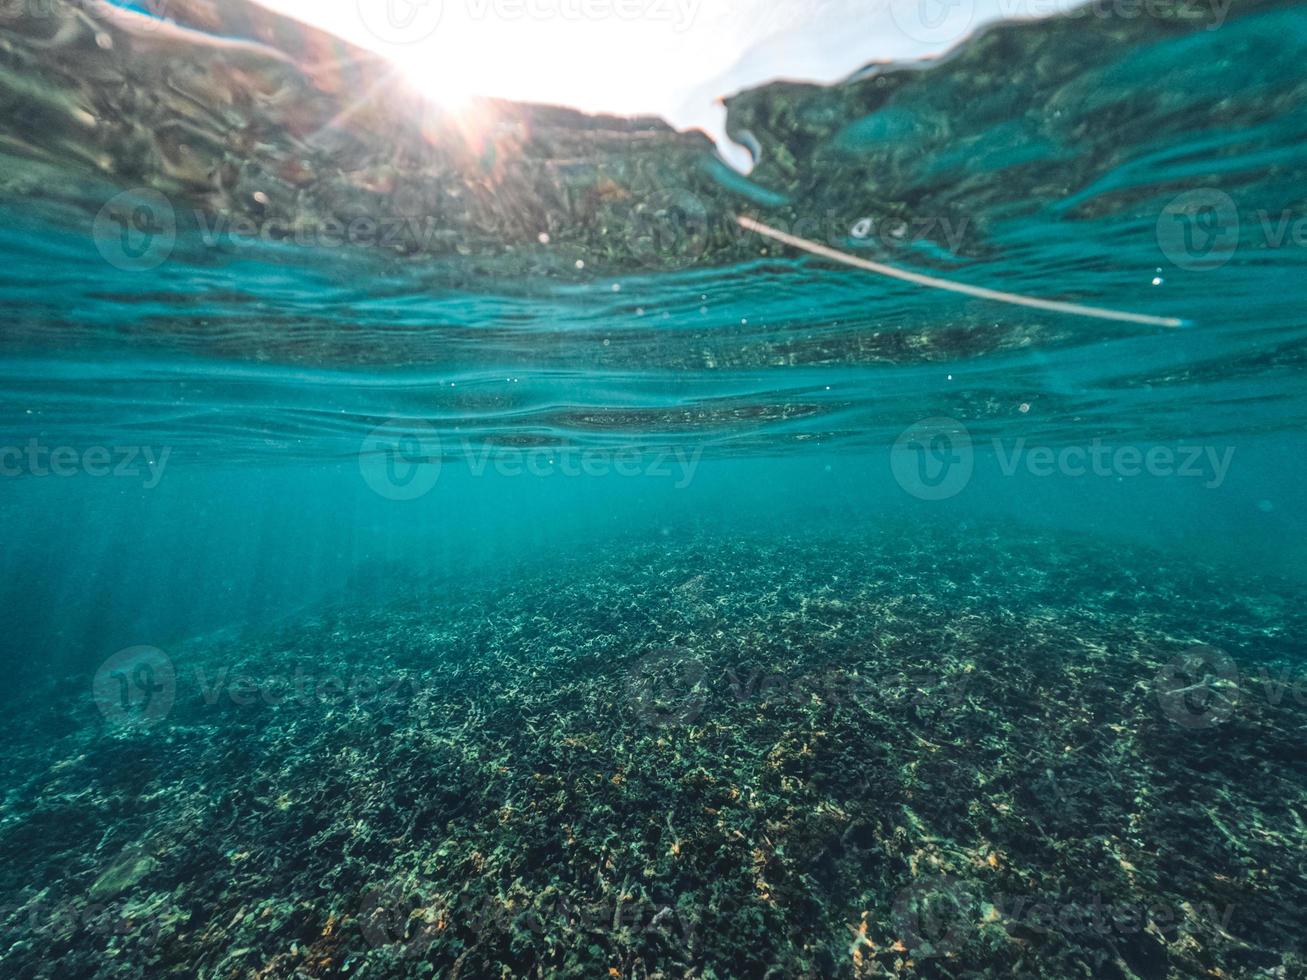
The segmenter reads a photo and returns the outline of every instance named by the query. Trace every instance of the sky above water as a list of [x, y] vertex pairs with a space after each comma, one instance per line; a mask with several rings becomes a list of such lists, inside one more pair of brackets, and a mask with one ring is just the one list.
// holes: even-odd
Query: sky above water
[[1004, 18], [1048, 15], [1075, 5], [1069, 0], [258, 0], [265, 5], [391, 57], [432, 98], [455, 106], [472, 94], [572, 106], [591, 112], [660, 115], [679, 128], [700, 127], [720, 139], [725, 118], [719, 98], [777, 78], [833, 82], [872, 61], [910, 59], [942, 54], [983, 24]]

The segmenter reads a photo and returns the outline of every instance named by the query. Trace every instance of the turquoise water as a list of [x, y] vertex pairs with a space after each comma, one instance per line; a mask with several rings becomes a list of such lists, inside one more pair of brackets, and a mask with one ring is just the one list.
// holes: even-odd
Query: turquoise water
[[[184, 143], [223, 133], [226, 174], [135, 141], [133, 97], [72, 72], [81, 41], [34, 60], [28, 20], [3, 24], [6, 177], [0, 188], [1, 603], [11, 747], [0, 817], [9, 975], [118, 975], [131, 962], [208, 976], [469, 974], [871, 975], [871, 963], [925, 976], [1000, 975], [1301, 975], [1303, 806], [1302, 669], [1306, 523], [1307, 21], [1297, 5], [1244, 5], [1216, 30], [1179, 21], [1095, 40], [1076, 28], [1014, 50], [1001, 32], [903, 85], [886, 106], [863, 113], [870, 86], [767, 111], [732, 105], [763, 148], [751, 175], [734, 174], [706, 150], [637, 234], [621, 223], [644, 199], [596, 191], [611, 213], [517, 197], [482, 217], [472, 246], [441, 235], [456, 205], [403, 202], [404, 174], [353, 208], [350, 244], [266, 230], [288, 172], [268, 109], [191, 90]], [[969, 714], [881, 704], [865, 716], [807, 719], [808, 698], [742, 698], [740, 677], [813, 678], [860, 676], [979, 675]], [[306, 664], [375, 681], [398, 672], [424, 693], [395, 712], [354, 697], [292, 709], [216, 701], [186, 680], [215, 663], [274, 673]], [[1107, 939], [1027, 927], [1018, 908], [1030, 898], [1232, 908], [1233, 922], [1191, 944], [1168, 928]], [[1063, 315], [922, 288], [815, 258], [738, 229], [744, 213], [846, 253], [977, 286], [1185, 321], [1172, 328]], [[513, 917], [596, 876], [662, 924], [695, 921], [694, 938], [660, 946], [601, 903], [603, 923], [532, 930]], [[414, 874], [400, 903], [427, 910], [484, 886], [512, 919], [412, 928], [406, 915], [369, 927], [375, 887]], [[1219, 682], [1176, 724], [1167, 678], [1213, 679], [1182, 658], [1198, 648], [1239, 666], [1244, 698], [1227, 719]], [[651, 731], [636, 663], [665, 647], [688, 659]], [[927, 869], [968, 911], [943, 931], [912, 903]], [[542, 812], [591, 850], [582, 859], [539, 828], [513, 838], [511, 813]], [[1002, 813], [1039, 812], [1017, 830], [977, 818], [1002, 786]], [[755, 809], [692, 832], [705, 811], [723, 815], [752, 778]], [[901, 798], [876, 780], [920, 765], [933, 775]], [[600, 773], [588, 818], [585, 780], [558, 786], [591, 750]], [[1268, 663], [1290, 693], [1267, 700], [1247, 683]], [[128, 67], [174, 57], [114, 36]], [[664, 864], [698, 833], [704, 857], [688, 868]], [[1086, 756], [1080, 769], [1043, 754], [1042, 737]], [[365, 848], [331, 820], [378, 827]], [[1019, 691], [1041, 692], [1057, 710], [1042, 715]], [[353, 157], [323, 185], [364, 169]]]

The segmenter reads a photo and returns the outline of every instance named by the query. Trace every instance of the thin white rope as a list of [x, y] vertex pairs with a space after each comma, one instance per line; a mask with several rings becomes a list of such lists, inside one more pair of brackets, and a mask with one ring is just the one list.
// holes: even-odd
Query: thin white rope
[[737, 217], [737, 221], [742, 227], [804, 251], [856, 268], [923, 286], [1011, 304], [1080, 316], [1174, 328], [1183, 326], [1185, 321], [1177, 318], [1139, 314], [1059, 301], [1042, 299], [961, 283], [908, 271], [848, 254], [806, 239], [791, 235], [742, 215]]

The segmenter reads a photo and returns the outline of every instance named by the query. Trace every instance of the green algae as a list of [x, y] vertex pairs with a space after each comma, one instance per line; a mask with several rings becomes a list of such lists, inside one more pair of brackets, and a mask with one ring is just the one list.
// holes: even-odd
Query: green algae
[[[434, 108], [401, 83], [385, 60], [245, 2], [226, 3], [220, 15], [207, 3], [177, 0], [166, 11], [179, 24], [254, 41], [236, 47], [167, 28], [147, 30], [119, 17], [98, 21], [72, 0], [52, 0], [6, 18], [0, 58], [0, 100], [16, 107], [0, 141], [9, 174], [2, 189], [12, 196], [65, 186], [92, 192], [69, 204], [95, 212], [114, 189], [150, 188], [165, 195], [184, 232], [249, 225], [282, 242], [337, 240], [353, 220], [371, 221], [368, 246], [442, 270], [432, 259], [463, 260], [453, 275], [545, 276], [570, 279], [746, 261], [775, 254], [766, 241], [739, 232], [734, 215], [757, 208], [765, 222], [837, 243], [864, 217], [878, 228], [907, 227], [951, 257], [987, 255], [991, 236], [977, 214], [1059, 204], [1069, 188], [1089, 187], [1120, 164], [1112, 147], [1186, 136], [1226, 119], [1233, 125], [1290, 112], [1303, 98], [1292, 45], [1267, 46], [1255, 31], [1240, 35], [1239, 20], [1279, 16], [1291, 28], [1295, 14], [1276, 3], [1236, 2], [1230, 8], [1186, 0], [1150, 3], [1147, 17], [1071, 15], [992, 26], [935, 65], [871, 65], [838, 86], [773, 83], [727, 98], [728, 130], [759, 153], [748, 183], [726, 171], [703, 132], [680, 133], [655, 118], [593, 117], [562, 108], [484, 100], [474, 125]], [[992, 132], [1015, 125], [1021, 137], [1000, 162], [994, 159]], [[949, 162], [970, 145], [992, 169], [960, 173]], [[1077, 217], [1130, 203], [1103, 193], [1075, 207]], [[66, 170], [53, 185], [45, 174], [53, 160]], [[885, 234], [883, 247], [911, 245]]]
[[136, 885], [159, 866], [157, 861], [150, 855], [128, 854], [113, 865], [93, 883], [88, 891], [88, 896], [92, 902], [96, 902], [114, 898]]
[[[1302, 592], [1281, 583], [1230, 583], [1226, 571], [1123, 547], [1110, 554], [1073, 537], [922, 530], [910, 535], [758, 540], [701, 536], [545, 563], [498, 583], [436, 582], [319, 610], [264, 635], [193, 642], [171, 650], [179, 683], [170, 716], [146, 730], [105, 726], [89, 703], [66, 707], [80, 722], [37, 759], [16, 754], [0, 838], [11, 907], [5, 933], [32, 927], [34, 906], [83, 912], [112, 894], [116, 928], [44, 932], [2, 947], [0, 964], [10, 975], [129, 975], [190, 969], [206, 976], [1077, 976], [1300, 976], [1305, 895], [1301, 865], [1307, 781], [1301, 672]], [[1230, 684], [1203, 686], [1203, 671], [1225, 672]]]

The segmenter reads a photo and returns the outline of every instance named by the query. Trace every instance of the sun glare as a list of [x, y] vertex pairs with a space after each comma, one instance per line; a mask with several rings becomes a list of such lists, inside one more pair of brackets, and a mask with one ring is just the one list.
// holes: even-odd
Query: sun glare
[[480, 94], [468, 84], [468, 80], [447, 63], [429, 63], [421, 59], [399, 59], [396, 65], [410, 85], [438, 108], [454, 115], [460, 115], [467, 112]]
[[[1023, 15], [1037, 0], [975, 0], [949, 6], [948, 23], [936, 23], [935, 5], [898, 0], [888, 4], [851, 0], [790, 4], [766, 0], [256, 0], [263, 5], [330, 32], [390, 59], [433, 104], [450, 113], [465, 112], [475, 96], [573, 107], [588, 113], [660, 116], [678, 129], [699, 128], [711, 135], [727, 159], [747, 170], [749, 153], [727, 140], [721, 97], [778, 78], [830, 83], [876, 59], [919, 58], [948, 50], [972, 28], [1005, 12]], [[904, 19], [914, 12], [932, 16], [921, 23]], [[1070, 6], [1080, 0], [1052, 0], [1052, 7]]]
[[695, 16], [700, 0], [649, 0], [636, 4], [643, 16], [620, 15], [630, 0], [369, 0], [260, 0], [264, 5], [331, 32], [392, 60], [415, 86], [444, 109], [459, 109], [475, 96], [571, 106], [585, 111], [630, 115], [652, 114], [674, 119], [686, 99], [688, 89], [702, 82], [702, 75], [724, 71], [733, 55], [702, 29], [711, 18]]

